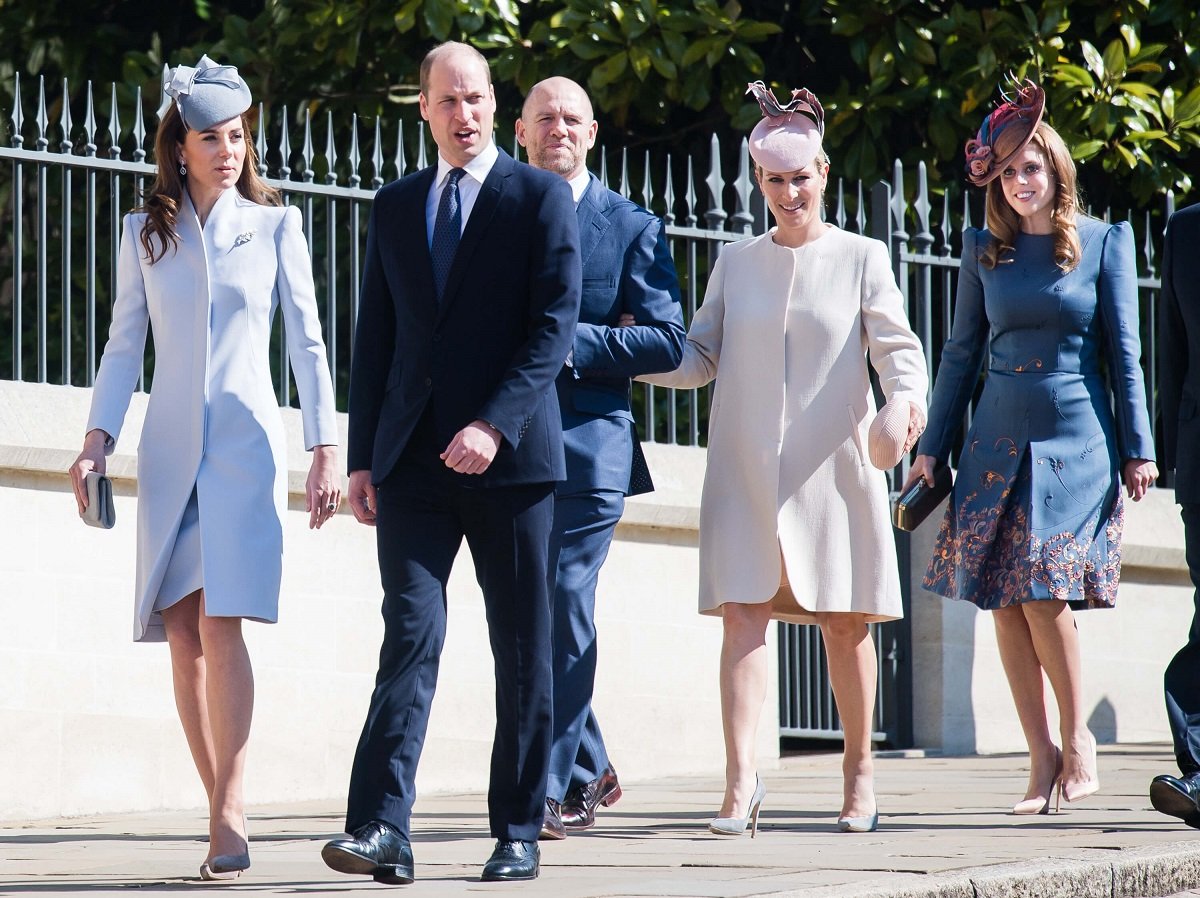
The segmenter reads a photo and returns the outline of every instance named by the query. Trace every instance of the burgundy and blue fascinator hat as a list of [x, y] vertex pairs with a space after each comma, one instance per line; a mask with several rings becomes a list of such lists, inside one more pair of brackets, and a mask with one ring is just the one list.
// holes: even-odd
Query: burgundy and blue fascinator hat
[[747, 93], [753, 95], [759, 104], [764, 117], [754, 128], [748, 140], [750, 155], [762, 169], [774, 172], [789, 172], [803, 169], [820, 154], [824, 129], [824, 111], [817, 97], [810, 91], [804, 88], [793, 90], [788, 104], [780, 104], [772, 90], [761, 81], [749, 83]]
[[1014, 90], [1011, 94], [1001, 90], [1003, 102], [985, 118], [975, 138], [966, 142], [965, 151], [967, 176], [973, 185], [982, 187], [1000, 175], [1004, 170], [1024, 149], [1032, 138], [1043, 117], [1046, 93], [1038, 85], [1027, 79], [1023, 83], [1013, 80]]

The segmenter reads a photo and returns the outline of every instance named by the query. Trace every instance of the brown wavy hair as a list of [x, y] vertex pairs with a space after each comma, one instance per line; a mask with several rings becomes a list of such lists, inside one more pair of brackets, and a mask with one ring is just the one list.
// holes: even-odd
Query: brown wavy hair
[[[1060, 135], [1043, 120], [1038, 126], [1031, 140], [1043, 153], [1055, 180], [1055, 195], [1052, 215], [1055, 263], [1064, 274], [1076, 268], [1082, 255], [1076, 224], [1081, 204], [1078, 193], [1076, 169], [1069, 150]], [[992, 238], [979, 259], [986, 268], [993, 269], [998, 265], [1013, 261], [1015, 239], [1020, 229], [1020, 216], [1007, 200], [1001, 185], [1002, 176], [989, 182], [986, 188], [985, 221]]]
[[[169, 247], [177, 250], [180, 241], [177, 226], [177, 218], [185, 187], [183, 178], [178, 171], [178, 148], [184, 141], [187, 129], [173, 101], [160, 123], [155, 139], [156, 177], [142, 204], [133, 211], [147, 214], [138, 240], [152, 264], [164, 257]], [[261, 205], [278, 206], [282, 203], [279, 191], [267, 185], [258, 172], [258, 157], [253, 143], [250, 139], [251, 123], [247, 114], [243, 112], [240, 117], [246, 151], [241, 174], [235, 186], [243, 197]]]

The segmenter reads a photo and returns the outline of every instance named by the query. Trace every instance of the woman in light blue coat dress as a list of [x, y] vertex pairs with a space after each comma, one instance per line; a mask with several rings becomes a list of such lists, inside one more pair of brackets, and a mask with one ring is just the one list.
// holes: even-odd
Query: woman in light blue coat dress
[[[929, 414], [909, 483], [922, 476], [932, 483], [934, 463], [947, 461], [985, 358], [989, 358], [985, 384], [961, 452], [956, 481], [923, 586], [941, 596], [967, 600], [992, 613], [1002, 661], [1031, 756], [1028, 789], [1013, 814], [1048, 813], [1055, 792], [1070, 803], [1099, 789], [1095, 741], [1083, 717], [1079, 640], [1072, 610], [1112, 607], [1117, 597], [1123, 517], [1122, 479], [1130, 498], [1138, 501], [1157, 475], [1141, 367], [1134, 245], [1128, 223], [1109, 225], [1078, 213], [1075, 166], [1061, 137], [1041, 119], [1045, 94], [1029, 81], [985, 120], [977, 138], [967, 144], [968, 176], [978, 186], [986, 185], [986, 229], [965, 232], [952, 334], [944, 349]], [[1050, 733], [1043, 693], [1043, 670], [1058, 701], [1061, 751]]]
[[276, 307], [282, 310], [291, 364], [301, 399], [305, 444], [314, 453], [306, 490], [311, 526], [319, 527], [333, 515], [340, 500], [334, 396], [318, 317], [310, 260], [297, 209], [280, 206], [279, 194], [260, 180], [246, 116], [251, 93], [233, 67], [218, 66], [205, 57], [195, 68], [180, 66], [169, 74], [165, 90], [175, 100], [162, 119], [156, 140], [157, 179], [141, 209], [125, 217], [112, 326], [96, 380], [83, 450], [71, 470], [78, 506], [86, 507], [85, 474], [105, 470], [142, 368], [148, 326], [153, 332], [155, 355], [153, 385], [138, 451], [138, 545], [134, 639], [169, 642], [176, 702], [187, 740], [210, 803], [209, 854], [200, 870], [204, 879], [235, 878], [249, 863], [243, 808], [243, 770], [253, 704], [253, 676], [241, 629], [242, 618], [271, 622], [277, 619], [287, 481], [284, 432], [269, 368], [270, 328]]

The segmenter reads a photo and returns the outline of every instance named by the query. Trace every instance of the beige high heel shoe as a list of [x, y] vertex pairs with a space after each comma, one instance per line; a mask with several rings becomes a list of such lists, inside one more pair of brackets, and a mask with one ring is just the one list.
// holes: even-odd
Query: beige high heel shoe
[[1024, 799], [1013, 806], [1011, 813], [1015, 815], [1037, 815], [1048, 814], [1052, 798], [1056, 796], [1056, 792], [1061, 783], [1063, 764], [1061, 751], [1055, 746], [1055, 769], [1053, 778], [1044, 799], [1040, 796], [1030, 799]]
[[1059, 808], [1061, 800], [1071, 803], [1077, 802], [1094, 794], [1099, 790], [1097, 747], [1095, 737], [1089, 731], [1088, 735], [1091, 743], [1092, 764], [1093, 776], [1088, 780], [1067, 784], [1064, 779], [1059, 779], [1058, 798], [1056, 802], [1056, 813]]

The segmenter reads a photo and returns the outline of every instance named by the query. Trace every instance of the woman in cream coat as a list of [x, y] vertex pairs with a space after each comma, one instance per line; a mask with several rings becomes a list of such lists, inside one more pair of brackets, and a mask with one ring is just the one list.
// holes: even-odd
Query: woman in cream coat
[[911, 446], [923, 425], [927, 379], [921, 347], [909, 326], [883, 244], [842, 231], [821, 221], [822, 196], [830, 167], [821, 146], [824, 116], [815, 95], [799, 90], [783, 109], [764, 86], [752, 85], [766, 116], [750, 136], [756, 176], [778, 226], [763, 236], [725, 246], [688, 334], [683, 363], [674, 373], [640, 378], [665, 387], [696, 388], [717, 378], [709, 425], [708, 467], [702, 494], [700, 533], [700, 612], [722, 616], [724, 632], [720, 677], [727, 762], [725, 798], [711, 831], [734, 836], [755, 825], [765, 790], [755, 771], [755, 740], [767, 681], [766, 628], [771, 618], [819, 625], [826, 645], [832, 684], [845, 735], [844, 798], [838, 824], [842, 831], [874, 830], [877, 821], [870, 737], [877, 665], [867, 623], [902, 617], [901, 596], [884, 473], [870, 465], [868, 436], [875, 409], [865, 356], [868, 348], [888, 403], [888, 417], [898, 420], [889, 465]]
[[280, 206], [278, 194], [259, 179], [244, 112], [250, 106], [250, 92], [234, 68], [217, 66], [205, 57], [196, 68], [180, 66], [170, 74], [166, 90], [176, 100], [163, 117], [156, 140], [159, 174], [142, 210], [126, 216], [118, 264], [118, 287], [110, 333], [96, 380], [84, 449], [70, 471], [81, 512], [87, 503], [84, 477], [89, 470], [102, 471], [119, 435], [141, 369], [148, 324], [153, 331], [156, 365], [138, 456], [137, 566], [134, 635], [136, 641], [169, 641], [176, 702], [187, 740], [210, 801], [209, 854], [200, 870], [204, 879], [234, 878], [249, 865], [242, 797], [242, 776], [253, 703], [253, 677], [241, 630], [242, 618], [275, 622], [282, 569], [282, 533], [287, 494], [284, 433], [269, 369], [270, 327], [276, 305], [282, 309], [291, 362], [302, 401], [305, 443], [314, 453], [306, 491], [312, 527], [330, 519], [340, 500], [333, 391], [317, 311], [310, 261], [297, 210]]

